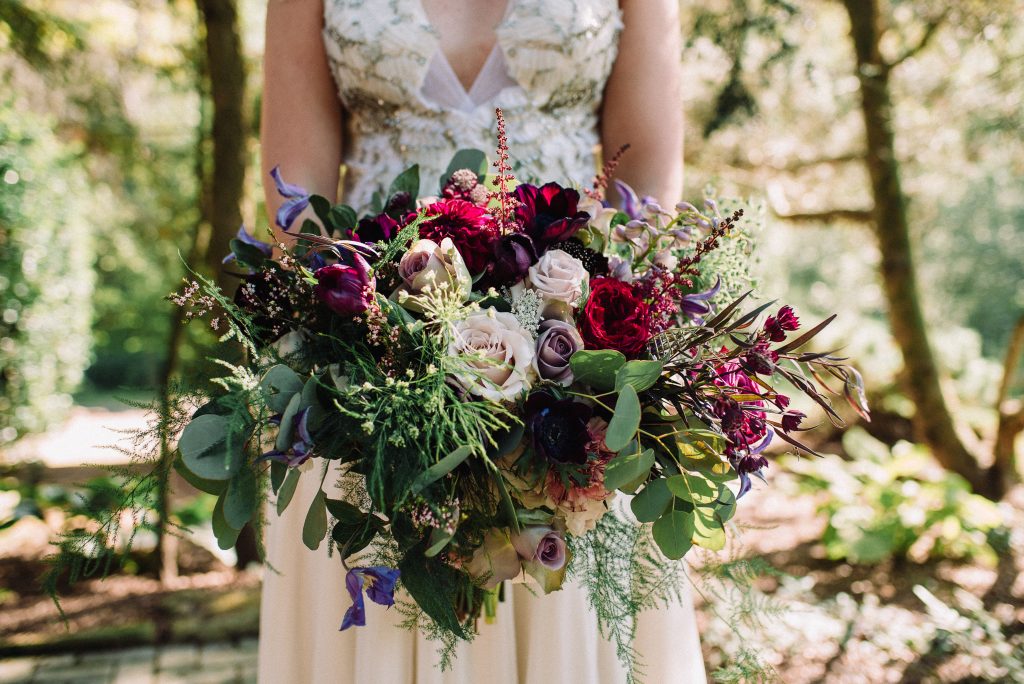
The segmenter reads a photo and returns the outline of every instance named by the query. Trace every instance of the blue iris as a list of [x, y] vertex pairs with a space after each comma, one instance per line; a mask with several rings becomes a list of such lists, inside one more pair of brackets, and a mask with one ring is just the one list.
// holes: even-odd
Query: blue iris
[[379, 566], [362, 568], [351, 568], [346, 575], [346, 588], [353, 602], [352, 606], [347, 610], [340, 628], [342, 632], [353, 625], [358, 626], [365, 626], [365, 609], [363, 593], [374, 602], [386, 606], [394, 605], [394, 594], [397, 581], [400, 575], [400, 570]]

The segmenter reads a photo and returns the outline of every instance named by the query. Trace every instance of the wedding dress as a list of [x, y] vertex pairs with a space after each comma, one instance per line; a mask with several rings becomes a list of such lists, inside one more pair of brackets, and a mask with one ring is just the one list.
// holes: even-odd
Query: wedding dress
[[[497, 42], [473, 86], [466, 91], [439, 47], [438, 36], [419, 0], [325, 0], [323, 40], [347, 115], [345, 203], [365, 209], [374, 194], [411, 163], [421, 164], [421, 193], [436, 192], [439, 179], [457, 149], [472, 148], [488, 151], [495, 149], [495, 106], [504, 112], [513, 167], [519, 180], [539, 179], [581, 184], [594, 177], [598, 112], [604, 87], [613, 63], [622, 22], [617, 0], [510, 0], [505, 16], [496, 30]], [[349, 602], [340, 558], [304, 548], [299, 537], [303, 517], [321, 481], [315, 471], [303, 475], [291, 505], [280, 518], [268, 508], [267, 552], [270, 567], [264, 575], [260, 632], [259, 679], [262, 684], [544, 684], [618, 684], [627, 678], [612, 643], [601, 637], [584, 589], [570, 583], [548, 596], [536, 596], [523, 585], [509, 586], [494, 623], [482, 623], [475, 641], [460, 645], [451, 670], [437, 668], [437, 645], [418, 633], [398, 628], [399, 612], [367, 602], [367, 626], [337, 631]], [[640, 615], [636, 641], [647, 682], [687, 684], [706, 681], [693, 608], [688, 594], [682, 604]]]

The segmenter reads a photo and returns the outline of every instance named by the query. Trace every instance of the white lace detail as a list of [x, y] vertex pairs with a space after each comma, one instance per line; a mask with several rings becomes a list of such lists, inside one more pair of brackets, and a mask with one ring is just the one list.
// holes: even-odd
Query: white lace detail
[[597, 117], [604, 86], [615, 58], [622, 22], [617, 0], [510, 0], [508, 12], [496, 31], [499, 61], [489, 58], [485, 70], [505, 66], [505, 81], [494, 88], [495, 76], [482, 74], [469, 92], [444, 93], [435, 88], [437, 74], [428, 81], [428, 73], [451, 65], [438, 63], [438, 37], [418, 0], [325, 0], [324, 42], [341, 100], [350, 117], [345, 160], [347, 167], [345, 202], [364, 210], [374, 194], [411, 163], [421, 164], [421, 193], [436, 193], [439, 177], [457, 149], [475, 148], [490, 152], [495, 147], [494, 106], [504, 109], [513, 167], [521, 180], [541, 179], [580, 184], [588, 182], [595, 172], [594, 150], [598, 142]]

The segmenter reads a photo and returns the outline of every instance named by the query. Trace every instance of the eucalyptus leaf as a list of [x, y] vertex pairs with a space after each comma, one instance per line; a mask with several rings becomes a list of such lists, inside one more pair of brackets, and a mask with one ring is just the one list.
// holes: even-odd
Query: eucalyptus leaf
[[256, 474], [249, 468], [243, 468], [230, 480], [225, 494], [223, 511], [226, 522], [233, 528], [240, 529], [251, 519], [259, 503], [259, 495]]
[[477, 178], [478, 182], [483, 182], [489, 168], [488, 160], [485, 153], [476, 149], [460, 149], [454, 156], [443, 175], [439, 178], [439, 189], [442, 189], [452, 174], [461, 169], [467, 169], [477, 174]]
[[388, 194], [388, 198], [393, 197], [395, 194], [403, 192], [408, 193], [413, 200], [419, 196], [420, 181], [419, 164], [413, 164], [396, 177], [389, 187]]
[[632, 499], [630, 504], [633, 513], [639, 522], [650, 523], [659, 519], [665, 512], [673, 498], [673, 494], [669, 491], [665, 478], [659, 478], [651, 481]]
[[290, 468], [277, 494], [276, 509], [279, 516], [284, 512], [294, 495], [301, 472], [296, 468]]
[[227, 522], [224, 512], [224, 505], [225, 495], [221, 495], [218, 499], [215, 505], [211, 521], [213, 531], [219, 548], [223, 550], [227, 550], [233, 548], [237, 542], [238, 537], [240, 532], [240, 528], [234, 528]]
[[716, 486], [699, 475], [685, 473], [667, 478], [666, 482], [669, 489], [675, 497], [692, 503], [697, 506], [705, 506], [710, 505], [717, 501], [718, 491]]
[[612, 391], [615, 387], [617, 373], [626, 363], [626, 357], [620, 352], [613, 350], [580, 350], [573, 354], [570, 360], [570, 368], [575, 382], [588, 385], [596, 390], [603, 392]]
[[703, 548], [713, 551], [721, 550], [725, 545], [726, 537], [722, 521], [714, 512], [707, 509], [697, 508], [694, 513], [694, 522], [693, 543]]
[[204, 414], [192, 420], [184, 429], [179, 439], [178, 446], [184, 465], [197, 477], [208, 480], [226, 480], [231, 478], [241, 466], [241, 438], [235, 437], [232, 450], [228, 448], [228, 433], [230, 425], [228, 418], [214, 414]]
[[277, 495], [287, 474], [288, 468], [286, 464], [280, 461], [272, 460], [270, 463], [270, 480], [272, 492]]
[[652, 533], [655, 541], [666, 557], [673, 560], [677, 560], [683, 558], [693, 545], [694, 523], [694, 513], [675, 510], [670, 510], [657, 520], [652, 527]]
[[353, 230], [357, 226], [358, 218], [356, 213], [351, 207], [344, 205], [338, 205], [331, 208], [329, 214], [329, 218], [333, 228], [342, 232], [343, 236], [348, 231]]
[[605, 444], [611, 451], [619, 451], [628, 445], [636, 434], [640, 424], [641, 412], [641, 406], [636, 392], [632, 386], [626, 385], [619, 393], [614, 412], [606, 431]]
[[302, 540], [306, 547], [312, 550], [317, 550], [327, 533], [328, 524], [326, 507], [325, 502], [326, 496], [322, 489], [317, 492], [311, 503], [306, 515], [302, 530]]
[[428, 548], [424, 552], [426, 557], [434, 557], [444, 549], [451, 541], [453, 537], [440, 529], [436, 528], [432, 531]]
[[431, 484], [446, 475], [467, 459], [472, 452], [472, 448], [468, 446], [463, 446], [456, 449], [422, 472], [412, 483], [410, 490], [414, 495], [418, 494]]
[[266, 402], [269, 408], [276, 413], [283, 413], [293, 395], [303, 389], [303, 382], [296, 372], [283, 364], [279, 364], [272, 367], [266, 372], [260, 382], [260, 387], [266, 398]]
[[294, 417], [298, 414], [301, 404], [301, 393], [297, 392], [291, 398], [282, 415], [277, 438], [275, 444], [276, 449], [280, 451], [287, 451], [290, 447], [293, 441], [294, 425]]
[[631, 360], [617, 370], [615, 378], [615, 390], [620, 392], [625, 385], [631, 385], [638, 393], [646, 390], [653, 386], [661, 376], [663, 365], [659, 360]]
[[654, 462], [654, 453], [652, 449], [648, 449], [641, 452], [637, 449], [632, 453], [624, 452], [611, 459], [607, 464], [605, 470], [605, 479], [604, 483], [606, 491], [613, 491], [631, 483], [642, 477], [646, 478]]
[[230, 248], [235, 257], [237, 263], [243, 266], [256, 270], [262, 269], [266, 260], [266, 256], [258, 247], [244, 242], [236, 238], [232, 238], [229, 243]]
[[180, 453], [175, 459], [173, 463], [173, 468], [192, 486], [198, 490], [209, 494], [218, 495], [224, 492], [227, 486], [227, 481], [223, 480], [210, 480], [199, 477], [193, 473], [184, 465]]
[[331, 204], [329, 200], [322, 196], [313, 194], [309, 198], [309, 203], [318, 218], [325, 227], [329, 227], [330, 223], [330, 214]]
[[715, 508], [716, 513], [723, 522], [727, 522], [734, 516], [737, 505], [736, 497], [732, 490], [723, 485], [719, 485], [719, 496]]

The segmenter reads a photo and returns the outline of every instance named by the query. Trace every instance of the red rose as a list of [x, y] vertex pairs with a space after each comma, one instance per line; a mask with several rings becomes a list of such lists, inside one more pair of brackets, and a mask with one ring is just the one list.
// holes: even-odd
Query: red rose
[[420, 237], [440, 243], [445, 237], [451, 238], [466, 264], [471, 274], [475, 276], [483, 272], [491, 258], [491, 243], [499, 235], [493, 218], [485, 209], [470, 202], [458, 199], [450, 199], [437, 202], [429, 206], [427, 210], [428, 219], [420, 225]]
[[578, 320], [578, 328], [587, 349], [616, 349], [632, 359], [640, 354], [650, 338], [650, 307], [636, 295], [629, 284], [609, 277], [599, 277], [591, 280], [591, 292]]

